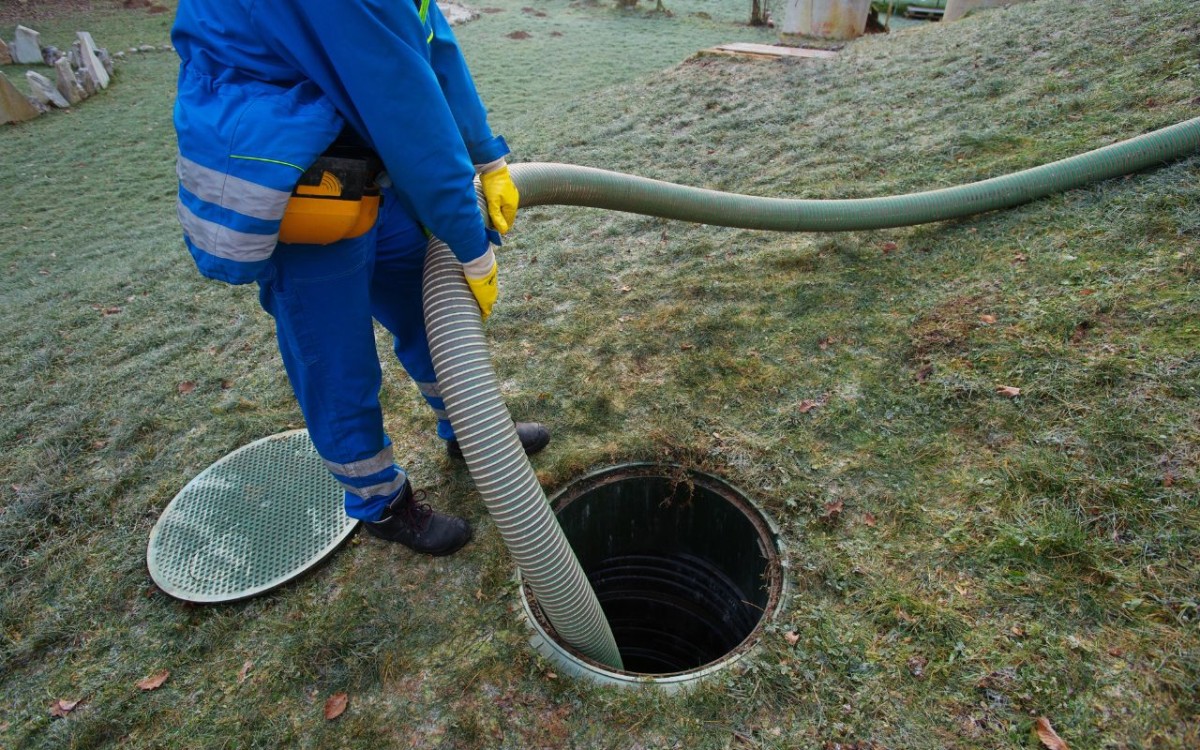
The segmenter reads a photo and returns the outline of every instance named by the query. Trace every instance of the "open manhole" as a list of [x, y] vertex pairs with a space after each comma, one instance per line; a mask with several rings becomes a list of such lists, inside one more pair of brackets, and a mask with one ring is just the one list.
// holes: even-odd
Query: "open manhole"
[[575, 481], [551, 498], [554, 511], [607, 616], [625, 668], [617, 671], [588, 659], [561, 641], [524, 585], [522, 599], [535, 632], [533, 646], [568, 673], [603, 683], [624, 684], [658, 683], [665, 687], [683, 687], [739, 660], [755, 643], [766, 620], [774, 614], [782, 598], [783, 576], [777, 534], [769, 520], [740, 492], [713, 476], [673, 466], [633, 464], [602, 470]]

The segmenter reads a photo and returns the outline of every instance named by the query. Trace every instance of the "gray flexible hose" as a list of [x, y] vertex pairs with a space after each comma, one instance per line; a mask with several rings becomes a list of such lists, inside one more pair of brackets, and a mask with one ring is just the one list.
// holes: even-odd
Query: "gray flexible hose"
[[470, 473], [504, 541], [543, 613], [563, 641], [583, 654], [607, 666], [622, 670], [622, 660], [607, 620], [591, 586], [552, 511], [518, 437], [511, 417], [501, 396], [482, 328], [479, 308], [463, 276], [462, 266], [445, 244], [435, 238], [429, 242], [425, 264], [423, 300], [428, 338], [439, 387]]
[[[423, 299], [431, 352], [445, 403], [471, 474], [503, 538], [544, 614], [566, 645], [609, 667], [623, 668], [612, 632], [590, 585], [553, 514], [523, 449], [500, 393], [482, 329], [478, 307], [464, 279], [461, 265], [444, 244], [433, 238], [427, 252]], [[1200, 117], [1170, 127], [1057, 162], [969, 185], [902, 196], [846, 200], [791, 200], [727, 194], [596, 169], [560, 164], [530, 163], [513, 165], [509, 170], [521, 194], [522, 206], [558, 204], [588, 206], [716, 225], [782, 231], [849, 231], [912, 225], [1007, 208], [1058, 192], [1162, 164], [1200, 150]]]

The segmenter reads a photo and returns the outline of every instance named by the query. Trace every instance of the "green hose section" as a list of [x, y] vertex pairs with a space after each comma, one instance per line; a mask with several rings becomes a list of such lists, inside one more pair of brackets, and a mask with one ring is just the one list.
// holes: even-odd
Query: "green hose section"
[[819, 200], [767, 198], [725, 193], [592, 168], [552, 163], [525, 163], [510, 165], [510, 174], [519, 191], [522, 207], [545, 205], [573, 205], [622, 211], [713, 225], [764, 230], [826, 232], [881, 229], [940, 221], [1011, 207], [1057, 193], [1163, 164], [1200, 150], [1200, 117], [1056, 162], [967, 185], [897, 196], [861, 199]]

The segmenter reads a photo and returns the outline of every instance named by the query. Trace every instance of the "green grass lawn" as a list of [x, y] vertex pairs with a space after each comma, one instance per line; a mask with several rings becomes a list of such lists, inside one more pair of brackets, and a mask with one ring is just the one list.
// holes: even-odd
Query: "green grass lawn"
[[[385, 358], [385, 408], [402, 463], [439, 506], [471, 517], [478, 538], [458, 556], [434, 561], [361, 537], [313, 575], [252, 602], [214, 607], [183, 606], [156, 591], [145, 570], [145, 541], [162, 508], [194, 474], [239, 445], [302, 424], [253, 290], [205, 282], [193, 270], [174, 219], [173, 54], [151, 52], [119, 61], [113, 86], [78, 107], [0, 130], [0, 633], [0, 747], [883, 748], [1037, 748], [1033, 720], [1046, 716], [1072, 748], [1197, 748], [1200, 735], [1200, 156], [1000, 213], [908, 229], [817, 235], [722, 229], [589, 209], [545, 207], [524, 210], [501, 255], [501, 301], [489, 323], [497, 369], [514, 413], [550, 424], [556, 441], [533, 462], [549, 491], [589, 470], [628, 460], [669, 460], [717, 473], [755, 498], [780, 525], [790, 565], [789, 597], [750, 658], [687, 696], [615, 691], [561, 677], [528, 646], [510, 561], [463, 467], [446, 460], [428, 413], [398, 364]], [[668, 0], [671, 17], [587, 2], [498, 0], [459, 33], [494, 121], [520, 161], [563, 161], [733, 192], [779, 197], [838, 198], [897, 194], [970, 182], [1055, 160], [1200, 115], [1200, 23], [1189, 0], [1097, 1], [1043, 0], [850, 42], [836, 61], [758, 61], [692, 55], [718, 42], [772, 40], [744, 24], [749, 5]], [[62, 47], [82, 28], [111, 50], [166, 42], [170, 18], [97, 0], [87, 12], [56, 14], [31, 1], [43, 42]], [[350, 694], [347, 713], [327, 723], [321, 706], [338, 691]], [[135, 683], [168, 669], [161, 688], [143, 692]], [[65, 718], [50, 715], [57, 700], [80, 701]]]

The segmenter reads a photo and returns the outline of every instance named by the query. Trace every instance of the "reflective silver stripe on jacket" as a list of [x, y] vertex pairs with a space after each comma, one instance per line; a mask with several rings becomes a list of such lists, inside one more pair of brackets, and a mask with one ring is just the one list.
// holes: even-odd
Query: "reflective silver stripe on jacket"
[[326, 460], [322, 460], [327, 468], [336, 475], [352, 478], [366, 477], [377, 473], [391, 467], [393, 463], [393, 447], [389, 444], [377, 454], [369, 458], [345, 464], [341, 464]]
[[260, 185], [201, 165], [181, 155], [177, 159], [177, 175], [182, 186], [202, 200], [250, 217], [271, 221], [282, 220], [291, 193]]
[[252, 262], [264, 260], [270, 257], [278, 241], [278, 234], [261, 235], [240, 232], [216, 223], [202, 219], [189, 210], [180, 199], [178, 203], [178, 217], [185, 233], [192, 243], [211, 255], [239, 262]]

